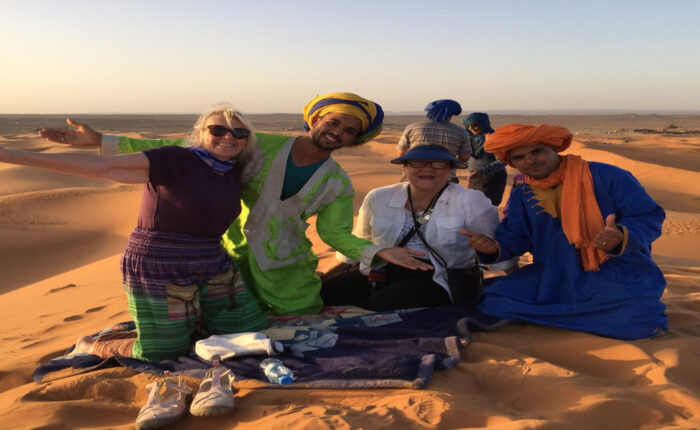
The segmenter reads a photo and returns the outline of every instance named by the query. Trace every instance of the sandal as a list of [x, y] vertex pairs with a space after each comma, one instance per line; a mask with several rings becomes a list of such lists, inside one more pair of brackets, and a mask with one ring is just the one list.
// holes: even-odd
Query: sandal
[[179, 377], [166, 376], [162, 381], [154, 382], [147, 385], [145, 390], [149, 392], [148, 402], [141, 409], [136, 419], [135, 426], [137, 430], [154, 429], [165, 426], [174, 422], [183, 416], [187, 410], [187, 402], [191, 392]]
[[208, 370], [196, 394], [190, 407], [190, 413], [195, 416], [215, 416], [224, 415], [232, 412], [235, 406], [232, 384], [233, 384], [234, 376], [230, 370], [219, 366], [219, 360], [214, 360], [214, 366]]

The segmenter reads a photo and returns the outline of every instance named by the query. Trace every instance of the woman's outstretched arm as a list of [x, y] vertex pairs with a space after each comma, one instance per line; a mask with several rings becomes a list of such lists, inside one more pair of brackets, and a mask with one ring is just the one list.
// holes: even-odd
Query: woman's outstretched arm
[[67, 153], [61, 154], [45, 154], [11, 150], [6, 149], [0, 146], [0, 162], [41, 168], [74, 175], [106, 179], [122, 183], [134, 184], [147, 182], [149, 178], [149, 160], [142, 152], [115, 156], [102, 156], [95, 154]]

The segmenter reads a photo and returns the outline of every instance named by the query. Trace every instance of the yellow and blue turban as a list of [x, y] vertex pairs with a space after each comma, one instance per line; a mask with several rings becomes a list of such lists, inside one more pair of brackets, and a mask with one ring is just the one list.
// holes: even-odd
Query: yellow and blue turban
[[380, 105], [357, 95], [350, 93], [329, 93], [314, 98], [304, 107], [303, 111], [304, 127], [305, 131], [309, 131], [314, 118], [322, 116], [329, 113], [339, 113], [351, 115], [359, 119], [362, 125], [362, 129], [360, 134], [357, 139], [356, 144], [361, 144], [371, 140], [381, 132], [384, 115], [383, 111]]

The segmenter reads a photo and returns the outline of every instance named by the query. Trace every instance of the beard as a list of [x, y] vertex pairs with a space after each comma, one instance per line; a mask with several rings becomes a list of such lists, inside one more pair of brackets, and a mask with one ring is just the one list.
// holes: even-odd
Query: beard
[[342, 148], [344, 144], [341, 139], [336, 137], [337, 141], [335, 142], [331, 142], [325, 141], [324, 135], [327, 134], [321, 130], [314, 130], [311, 135], [313, 144], [318, 148], [324, 151], [330, 152], [334, 150]]

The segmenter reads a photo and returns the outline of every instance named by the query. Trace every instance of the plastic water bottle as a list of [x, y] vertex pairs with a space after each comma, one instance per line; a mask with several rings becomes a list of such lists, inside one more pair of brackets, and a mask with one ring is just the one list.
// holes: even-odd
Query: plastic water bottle
[[263, 370], [265, 375], [271, 383], [280, 384], [289, 384], [293, 381], [294, 377], [292, 370], [285, 366], [280, 360], [273, 358], [268, 358], [261, 361], [260, 366]]

